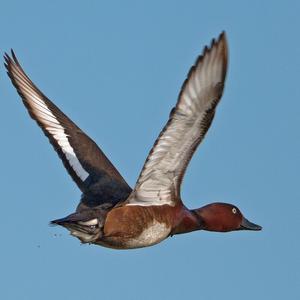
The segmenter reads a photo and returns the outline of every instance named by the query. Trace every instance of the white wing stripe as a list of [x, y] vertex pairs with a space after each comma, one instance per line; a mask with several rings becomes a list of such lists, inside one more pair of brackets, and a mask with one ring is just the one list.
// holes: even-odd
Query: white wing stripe
[[56, 118], [48, 108], [44, 102], [34, 94], [30, 94], [32, 108], [34, 112], [37, 116], [40, 121], [46, 125], [45, 129], [51, 134], [61, 148], [64, 154], [70, 165], [79, 178], [84, 182], [89, 175], [83, 167], [76, 156], [74, 150], [70, 144], [68, 140], [68, 136], [65, 132], [64, 128], [60, 124]]

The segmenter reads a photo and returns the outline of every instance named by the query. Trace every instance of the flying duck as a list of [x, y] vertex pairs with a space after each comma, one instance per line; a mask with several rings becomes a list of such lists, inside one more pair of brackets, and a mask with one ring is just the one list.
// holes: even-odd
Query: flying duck
[[5, 53], [5, 65], [8, 74], [30, 115], [37, 123], [46, 135], [72, 178], [78, 186], [82, 193], [80, 202], [75, 212], [66, 217], [50, 222], [65, 227], [83, 243], [90, 243], [117, 249], [127, 249], [145, 247], [156, 244], [170, 236], [198, 230], [225, 232], [239, 230], [259, 230], [263, 228], [247, 220], [235, 205], [224, 203], [212, 203], [197, 209], [188, 209], [181, 200], [180, 188], [187, 166], [198, 146], [204, 138], [213, 120], [217, 106], [223, 93], [228, 61], [228, 49], [225, 32], [222, 32], [217, 40], [212, 40], [210, 47], [206, 47], [191, 68], [179, 94], [176, 106], [172, 109], [167, 123], [159, 135], [147, 158], [134, 188], [132, 189], [94, 141], [88, 136], [51, 101], [43, 94], [25, 73], [12, 50], [11, 56]]

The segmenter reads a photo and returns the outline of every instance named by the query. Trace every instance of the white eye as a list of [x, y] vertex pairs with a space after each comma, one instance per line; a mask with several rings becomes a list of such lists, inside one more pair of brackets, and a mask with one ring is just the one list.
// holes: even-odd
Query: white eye
[[238, 213], [237, 212], [237, 209], [236, 208], [232, 208], [233, 215], [234, 214]]

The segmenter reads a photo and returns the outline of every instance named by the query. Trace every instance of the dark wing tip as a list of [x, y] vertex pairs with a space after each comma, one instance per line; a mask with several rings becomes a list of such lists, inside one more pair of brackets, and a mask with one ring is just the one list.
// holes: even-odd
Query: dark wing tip
[[223, 81], [225, 79], [227, 70], [228, 60], [228, 46], [227, 42], [226, 33], [225, 31], [222, 31], [216, 40], [213, 38], [209, 47], [206, 45], [203, 50], [201, 54], [197, 57], [195, 62], [193, 66], [191, 67], [183, 84], [181, 88], [181, 90], [178, 97], [179, 100], [187, 83], [189, 79], [195, 71], [198, 65], [205, 59], [206, 55], [210, 53], [214, 47], [220, 48], [219, 49], [222, 54], [224, 67]]
[[4, 65], [10, 78], [11, 78], [12, 67], [13, 65], [17, 65], [19, 68], [19, 64], [15, 55], [12, 49], [11, 50], [11, 57], [6, 51], [4, 54]]
[[11, 54], [14, 60], [18, 60], [16, 58], [16, 56], [13, 49], [11, 47]]
[[223, 54], [223, 58], [226, 66], [227, 66], [228, 60], [228, 47], [227, 36], [225, 31], [221, 31], [223, 32], [219, 35], [218, 42], [217, 42], [222, 49]]
[[218, 39], [218, 43], [222, 41], [226, 44], [227, 44], [227, 35], [225, 30], [223, 30], [219, 35]]
[[22, 69], [18, 60], [13, 49], [11, 49], [11, 53], [13, 61], [18, 67]]
[[4, 54], [4, 58], [6, 62], [14, 63], [18, 63], [17, 57], [16, 56], [12, 48], [10, 51], [11, 53], [11, 57], [6, 51]]
[[4, 52], [4, 57], [5, 61], [7, 61], [11, 58], [10, 57], [7, 52]]
[[226, 31], [224, 30], [220, 33], [219, 38], [219, 39], [224, 38], [226, 38]]
[[200, 63], [203, 58], [204, 60], [205, 55], [211, 52], [213, 48], [217, 48], [217, 51], [219, 56], [223, 61], [223, 67], [224, 65], [223, 74], [223, 80], [225, 80], [226, 75], [227, 71], [228, 61], [228, 49], [227, 36], [225, 31], [222, 31], [219, 35], [217, 39], [212, 39], [211, 44], [209, 48], [205, 47], [205, 48], [202, 55], [197, 59], [196, 64]]
[[213, 38], [211, 41], [210, 46], [204, 46], [202, 53], [197, 59], [196, 63], [200, 61], [206, 54], [207, 53], [211, 52], [212, 48], [216, 46], [218, 47], [222, 47], [224, 50], [225, 54], [227, 54], [228, 50], [227, 40], [226, 33], [225, 31], [222, 31], [219, 35], [217, 39]]
[[4, 54], [4, 61], [5, 59], [4, 65], [8, 72], [8, 74], [11, 73], [13, 65], [18, 68], [18, 69], [24, 73], [24, 72], [17, 58], [13, 49], [10, 50], [11, 54], [10, 56], [6, 51]]
[[7, 71], [8, 72], [6, 72], [8, 76], [11, 80], [15, 87], [15, 81], [12, 74], [13, 72], [13, 66], [15, 63], [11, 56], [6, 52], [4, 54], [4, 65]]
[[4, 65], [7, 70], [9, 70], [9, 67], [11, 63], [11, 58], [7, 52], [5, 52], [3, 58], [4, 56], [4, 62], [5, 60]]

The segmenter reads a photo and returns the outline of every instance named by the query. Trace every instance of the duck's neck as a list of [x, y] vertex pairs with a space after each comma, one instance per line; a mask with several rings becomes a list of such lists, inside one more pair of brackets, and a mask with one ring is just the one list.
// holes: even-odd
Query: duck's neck
[[201, 208], [197, 209], [189, 210], [187, 208], [180, 219], [180, 221], [173, 231], [172, 234], [177, 234], [186, 233], [198, 230], [204, 229], [203, 222], [200, 213]]

